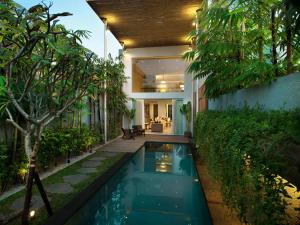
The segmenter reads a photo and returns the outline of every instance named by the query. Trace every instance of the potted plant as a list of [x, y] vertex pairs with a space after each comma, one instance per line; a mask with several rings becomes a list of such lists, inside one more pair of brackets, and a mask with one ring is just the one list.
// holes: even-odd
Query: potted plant
[[128, 109], [127, 115], [130, 120], [130, 124], [129, 127], [130, 129], [133, 123], [133, 120], [135, 116], [136, 110], [137, 109], [133, 108], [129, 110]]
[[186, 124], [186, 131], [184, 132], [184, 136], [187, 137], [192, 137], [191, 128], [190, 130], [191, 114], [192, 108], [191, 103], [190, 101], [185, 104], [184, 103], [180, 109], [180, 111], [185, 117], [187, 126]]

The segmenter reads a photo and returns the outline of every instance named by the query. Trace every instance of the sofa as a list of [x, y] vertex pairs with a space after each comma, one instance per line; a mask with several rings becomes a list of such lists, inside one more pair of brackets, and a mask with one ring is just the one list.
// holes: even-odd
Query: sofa
[[151, 131], [154, 132], [163, 132], [163, 124], [161, 123], [152, 123], [151, 127]]

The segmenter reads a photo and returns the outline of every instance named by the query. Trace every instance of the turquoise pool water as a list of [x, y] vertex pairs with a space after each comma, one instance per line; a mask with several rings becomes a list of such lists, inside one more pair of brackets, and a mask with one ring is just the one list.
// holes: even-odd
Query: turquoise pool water
[[135, 154], [130, 161], [123, 166], [88, 202], [68, 221], [67, 225], [211, 225], [210, 217], [202, 190], [198, 179], [190, 149], [187, 145], [175, 144], [166, 144], [148, 143]]

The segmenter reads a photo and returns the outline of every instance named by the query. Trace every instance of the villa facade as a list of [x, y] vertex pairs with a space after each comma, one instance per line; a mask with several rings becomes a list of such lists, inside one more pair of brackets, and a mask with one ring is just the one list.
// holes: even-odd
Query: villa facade
[[105, 54], [106, 55], [107, 36], [106, 32], [110, 30], [123, 47], [124, 62], [125, 66], [125, 74], [128, 79], [124, 86], [124, 91], [129, 98], [128, 107], [136, 110], [134, 120], [130, 122], [128, 118], [124, 118], [123, 126], [128, 127], [134, 124], [141, 125], [150, 133], [181, 134], [185, 131], [186, 123], [184, 117], [180, 112], [180, 107], [190, 101], [192, 105], [192, 117], [191, 126], [197, 112], [203, 110], [207, 107], [206, 101], [203, 97], [204, 91], [203, 80], [193, 79], [193, 75], [187, 73], [188, 63], [183, 58], [184, 53], [190, 49], [191, 45], [189, 34], [194, 28], [197, 10], [202, 8], [201, 2], [197, 0], [181, 1], [172, 1], [168, 0], [160, 1], [135, 1], [87, 0], [89, 4], [104, 23], [106, 28], [104, 36]]

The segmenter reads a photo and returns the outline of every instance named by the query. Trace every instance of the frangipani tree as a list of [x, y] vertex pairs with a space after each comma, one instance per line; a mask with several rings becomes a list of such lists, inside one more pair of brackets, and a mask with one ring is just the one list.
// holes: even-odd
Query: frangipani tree
[[[14, 125], [22, 134], [24, 138], [25, 148], [26, 154], [29, 160], [29, 168], [26, 193], [22, 220], [22, 224], [28, 224], [28, 215], [33, 179], [37, 175], [36, 168], [36, 158], [40, 143], [41, 138], [41, 134], [44, 128], [76, 102], [88, 94], [88, 92], [93, 92], [95, 87], [94, 78], [97, 71], [97, 58], [89, 51], [84, 48], [80, 45], [80, 38], [87, 34], [83, 31], [68, 31], [62, 26], [57, 24], [59, 17], [71, 15], [68, 13], [50, 14], [48, 6], [42, 5], [36, 5], [28, 10], [22, 9], [10, 1], [0, 3], [1, 26], [0, 31], [0, 66], [2, 79], [5, 78], [5, 88], [0, 91], [7, 101], [1, 103], [1, 108], [7, 112], [8, 117], [7, 121]], [[11, 110], [17, 111], [21, 116], [25, 123], [16, 123]], [[50, 205], [47, 206], [47, 198], [42, 195], [49, 213], [51, 213]]]

